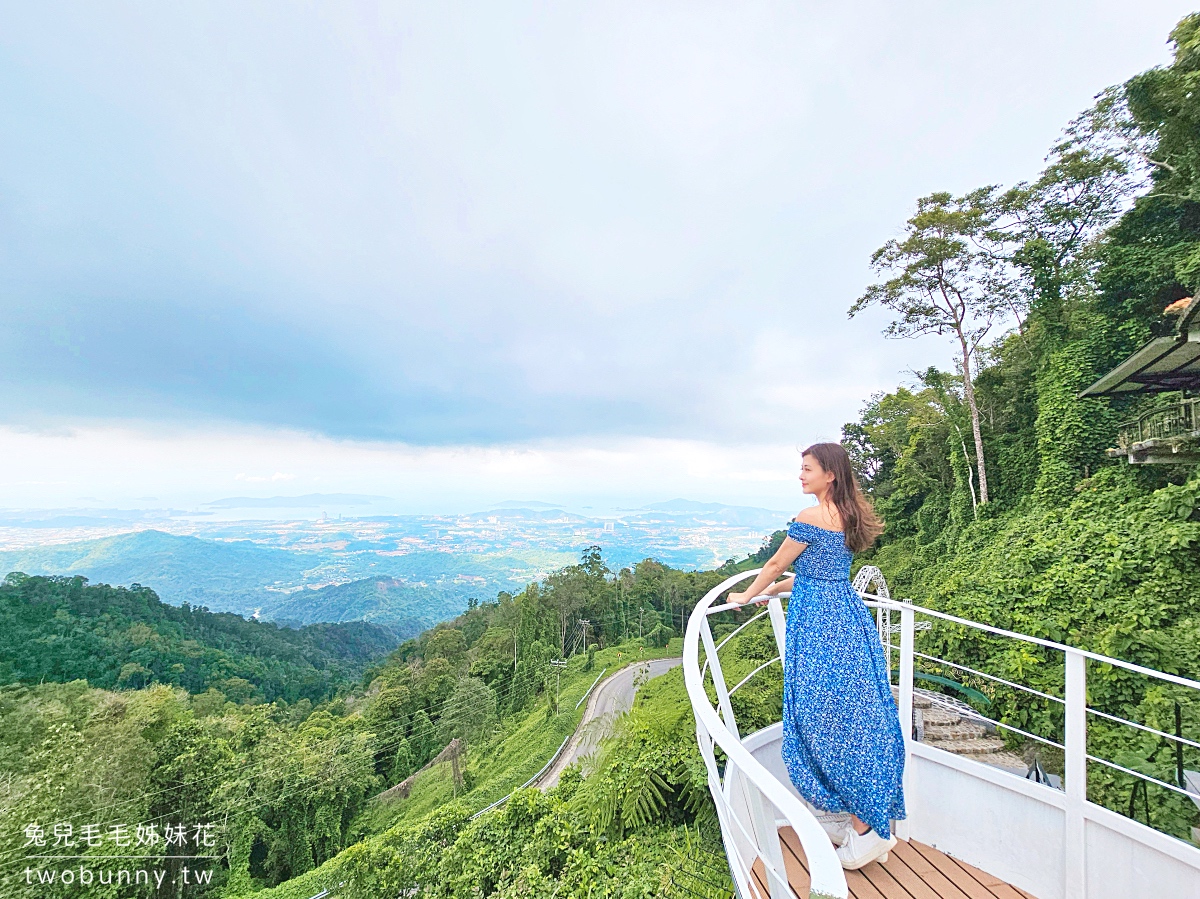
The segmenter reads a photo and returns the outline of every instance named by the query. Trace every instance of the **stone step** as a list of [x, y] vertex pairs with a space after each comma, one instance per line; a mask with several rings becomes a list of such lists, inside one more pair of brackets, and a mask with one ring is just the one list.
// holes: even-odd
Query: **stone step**
[[955, 725], [931, 727], [927, 725], [924, 732], [924, 742], [931, 743], [938, 743], [952, 741], [971, 740], [985, 737], [986, 730], [978, 725], [963, 722]]
[[1028, 764], [1020, 757], [1011, 752], [1004, 751], [983, 755], [971, 756], [972, 760], [977, 761], [1015, 773], [1019, 773], [1023, 776], [1028, 769]]
[[958, 723], [961, 719], [960, 714], [952, 710], [940, 707], [932, 707], [922, 710], [922, 717], [926, 727], [935, 727], [953, 725]]
[[[913, 700], [913, 706], [917, 709], [928, 709], [932, 707], [933, 703], [929, 698], [918, 691], [914, 691]], [[899, 689], [896, 685], [891, 687], [894, 700], [899, 704]]]
[[1003, 751], [1005, 744], [1003, 740], [995, 737], [978, 737], [974, 738], [938, 741], [929, 745], [960, 755], [974, 757], [993, 754]]

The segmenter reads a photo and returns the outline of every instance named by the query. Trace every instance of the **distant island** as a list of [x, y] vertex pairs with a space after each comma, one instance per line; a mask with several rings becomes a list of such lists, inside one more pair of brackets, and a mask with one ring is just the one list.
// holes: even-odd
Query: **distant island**
[[330, 494], [314, 493], [296, 496], [253, 497], [244, 496], [224, 498], [202, 504], [202, 508], [217, 509], [289, 508], [293, 509], [347, 506], [365, 506], [389, 499], [383, 496], [355, 494]]

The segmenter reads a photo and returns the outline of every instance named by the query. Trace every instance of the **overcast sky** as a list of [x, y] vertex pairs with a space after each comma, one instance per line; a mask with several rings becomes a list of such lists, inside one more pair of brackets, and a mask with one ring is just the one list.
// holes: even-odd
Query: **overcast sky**
[[398, 510], [441, 511], [514, 498], [623, 504], [678, 496], [790, 508], [798, 503], [796, 445], [836, 436], [871, 394], [907, 379], [906, 371], [951, 359], [940, 341], [884, 341], [877, 314], [847, 320], [846, 309], [869, 283], [868, 255], [898, 230], [921, 194], [1032, 178], [1057, 132], [1103, 88], [1168, 59], [1167, 32], [1191, 6], [1175, 2], [885, 3], [311, 4], [239, 3], [0, 3], [0, 506], [193, 504], [226, 495], [355, 491], [393, 496]]

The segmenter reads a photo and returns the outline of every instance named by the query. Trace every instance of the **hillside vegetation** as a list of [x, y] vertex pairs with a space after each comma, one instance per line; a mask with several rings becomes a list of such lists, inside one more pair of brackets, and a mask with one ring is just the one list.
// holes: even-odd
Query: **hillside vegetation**
[[[856, 306], [880, 304], [896, 315], [889, 332], [901, 337], [932, 321], [969, 357], [971, 377], [930, 369], [896, 391], [874, 397], [843, 433], [888, 530], [869, 560], [883, 569], [895, 594], [969, 618], [1200, 679], [1200, 470], [1186, 464], [1133, 466], [1107, 456], [1122, 421], [1175, 397], [1080, 398], [1079, 393], [1151, 337], [1172, 332], [1176, 320], [1163, 310], [1200, 288], [1200, 17], [1192, 14], [1174, 30], [1175, 61], [1101, 94], [1097, 105], [1071, 124], [1035, 179], [1006, 188], [987, 186], [958, 197], [938, 193], [922, 199], [902, 235], [875, 254], [880, 279]], [[918, 637], [918, 649], [1062, 697], [1062, 654], [1004, 644], [938, 624]], [[1089, 673], [1089, 705], [1173, 733], [1178, 701], [1185, 736], [1200, 737], [1200, 705], [1186, 692], [1094, 664]], [[1089, 720], [1089, 752], [1171, 783], [1176, 780], [1174, 747], [1158, 737]], [[929, 673], [953, 677], [991, 696], [1004, 721], [1051, 739], [1062, 740], [1061, 707], [943, 667], [925, 665]], [[1137, 816], [1183, 837], [1200, 821], [1187, 799], [1152, 785]], [[1128, 815], [1135, 779], [1097, 764], [1090, 766], [1089, 795]], [[933, 311], [947, 294], [962, 301], [950, 310], [961, 317], [963, 341], [956, 334], [953, 315]], [[1052, 771], [1059, 762], [1054, 753], [1029, 746]], [[1200, 755], [1188, 746], [1185, 767], [1200, 768]]]
[[[324, 876], [319, 867], [373, 834], [426, 827], [426, 814], [479, 809], [521, 785], [545, 763], [580, 718], [575, 705], [602, 670], [678, 650], [677, 624], [721, 573], [679, 572], [651, 561], [613, 573], [593, 547], [579, 562], [514, 595], [502, 593], [494, 602], [474, 603], [466, 613], [407, 642], [363, 673], [358, 687], [321, 702], [227, 695], [211, 687], [199, 693], [161, 683], [113, 692], [85, 682], [16, 684], [0, 689], [0, 791], [5, 819], [20, 822], [87, 821], [104, 825], [173, 820], [221, 822], [221, 833], [210, 891], [233, 896], [297, 880], [295, 891]], [[151, 591], [88, 586], [80, 579], [17, 578], [8, 581], [9, 601], [35, 605], [41, 593], [55, 597], [25, 625], [24, 640], [60, 650], [100, 638], [148, 637], [133, 620], [148, 606], [160, 617], [161, 631], [134, 650], [145, 668], [174, 666], [169, 625], [198, 616], [213, 635], [233, 621], [226, 648], [245, 632], [299, 634], [268, 625], [159, 604]], [[22, 887], [14, 861], [21, 848], [21, 828], [0, 832], [0, 855], [6, 880], [30, 896], [69, 895], [69, 885]], [[463, 745], [458, 781], [444, 763], [417, 777], [409, 795], [386, 803], [370, 798], [407, 779], [456, 739]], [[657, 895], [665, 847], [629, 844], [621, 851], [644, 859], [644, 895]], [[294, 649], [280, 642], [259, 645], [257, 659], [269, 673]], [[94, 677], [110, 677], [124, 667], [105, 660], [105, 648], [82, 653], [81, 665], [103, 660]], [[621, 819], [658, 827], [661, 807], [654, 803]], [[161, 862], [173, 871], [204, 864], [182, 857]], [[86, 857], [114, 852], [108, 843], [83, 852]], [[599, 831], [579, 846], [597, 848], [604, 841]], [[674, 822], [681, 826], [694, 820], [694, 807]], [[676, 741], [674, 756], [685, 757], [689, 744]], [[566, 657], [566, 669], [554, 669], [548, 661]], [[545, 810], [542, 799], [515, 803]], [[128, 678], [117, 687], [138, 687]]]
[[154, 683], [179, 686], [193, 693], [208, 693], [208, 700], [323, 701], [356, 682], [368, 664], [396, 647], [400, 638], [390, 630], [363, 622], [314, 625], [295, 630], [200, 608], [165, 605], [150, 588], [89, 585], [84, 577], [32, 577], [12, 572], [0, 584], [0, 683], [86, 680], [94, 687], [112, 689], [137, 688]]
[[[470, 817], [536, 772], [578, 720], [574, 704], [602, 669], [673, 650], [688, 612], [726, 573], [763, 561], [784, 536], [779, 532], [749, 561], [710, 572], [680, 572], [650, 560], [612, 572], [595, 546], [573, 564], [516, 593], [502, 593], [409, 640], [365, 671], [357, 687], [324, 702], [212, 702], [165, 683], [112, 692], [81, 681], [11, 685], [0, 690], [0, 796], [6, 821], [134, 822], [175, 819], [222, 822], [213, 883], [192, 895], [303, 899], [329, 888], [339, 897], [588, 897], [729, 896], [680, 672], [652, 681], [593, 763], [568, 773], [550, 794], [519, 790], [498, 810]], [[1045, 169], [1026, 183], [922, 198], [902, 234], [873, 258], [879, 279], [855, 306], [882, 305], [896, 315], [892, 334], [943, 333], [961, 355], [957, 371], [926, 370], [905, 386], [873, 398], [843, 433], [888, 528], [877, 549], [858, 560], [880, 565], [897, 595], [972, 618], [1200, 678], [1200, 471], [1181, 465], [1133, 467], [1107, 457], [1121, 419], [1158, 399], [1081, 399], [1077, 393], [1148, 337], [1171, 329], [1162, 309], [1200, 288], [1200, 15], [1192, 15], [1174, 31], [1175, 61], [1104, 93], [1051, 150]], [[1062, 659], [937, 625], [917, 635], [919, 650], [1060, 696]], [[1088, 700], [1099, 711], [1173, 731], [1176, 702], [1185, 736], [1200, 740], [1200, 704], [1182, 692], [1092, 664]], [[1019, 697], [1002, 684], [930, 665], [925, 671], [972, 688], [1003, 721], [1054, 739], [1062, 736], [1059, 706]], [[1171, 781], [1173, 752], [1153, 733], [1119, 733], [1098, 717], [1089, 721], [1089, 752]], [[1137, 803], [1138, 817], [1182, 838], [1200, 819], [1190, 802], [1154, 786]], [[780, 675], [776, 665], [735, 696], [735, 713], [747, 731], [778, 718]], [[760, 621], [722, 651], [727, 678], [739, 678], [775, 655], [774, 640]], [[1134, 808], [1131, 778], [1092, 764], [1088, 796], [1128, 815]], [[17, 897], [76, 895], [64, 885], [24, 887], [15, 873], [21, 830], [0, 828], [2, 875]], [[373, 797], [408, 780], [450, 744], [460, 755], [419, 773], [391, 802]], [[38, 633], [55, 637], [94, 625], [59, 621], [57, 610]], [[1183, 763], [1200, 769], [1200, 756], [1189, 746]], [[1038, 749], [1051, 771], [1061, 761]]]

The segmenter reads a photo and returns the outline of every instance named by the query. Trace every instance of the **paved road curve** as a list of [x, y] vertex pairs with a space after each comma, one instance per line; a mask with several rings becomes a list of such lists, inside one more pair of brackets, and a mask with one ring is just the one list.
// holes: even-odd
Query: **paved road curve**
[[598, 684], [588, 701], [583, 718], [563, 753], [536, 785], [545, 791], [556, 785], [563, 770], [568, 766], [585, 758], [595, 751], [601, 739], [608, 734], [616, 716], [631, 709], [637, 686], [650, 678], [656, 677], [681, 664], [682, 658], [668, 658], [636, 663], [617, 672]]

